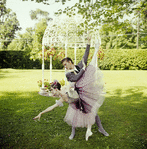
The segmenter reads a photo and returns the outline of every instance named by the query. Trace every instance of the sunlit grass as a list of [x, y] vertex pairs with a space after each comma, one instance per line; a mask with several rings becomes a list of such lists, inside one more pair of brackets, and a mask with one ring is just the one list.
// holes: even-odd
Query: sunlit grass
[[[90, 137], [88, 142], [85, 141], [86, 128], [77, 128], [75, 137], [72, 141], [68, 139], [71, 132], [71, 127], [66, 124], [63, 120], [67, 110], [68, 104], [64, 103], [64, 107], [57, 108], [52, 111], [42, 115], [40, 122], [38, 121], [34, 121], [31, 119], [41, 111], [45, 109], [49, 106], [55, 103], [56, 98], [40, 96], [38, 93], [39, 89], [36, 82], [42, 78], [42, 70], [24, 70], [2, 69], [0, 72], [0, 144], [1, 148], [12, 148], [16, 149], [20, 148], [43, 149], [74, 149], [107, 149], [143, 149], [147, 148], [147, 71], [103, 71], [107, 92], [105, 101], [98, 113], [101, 119], [104, 128], [110, 135], [109, 137], [105, 137], [98, 132], [96, 124], [92, 128], [93, 135]], [[62, 80], [65, 76], [64, 71], [60, 70], [60, 71], [53, 71], [52, 79]], [[50, 75], [49, 70], [45, 70], [45, 78], [49, 80]]]

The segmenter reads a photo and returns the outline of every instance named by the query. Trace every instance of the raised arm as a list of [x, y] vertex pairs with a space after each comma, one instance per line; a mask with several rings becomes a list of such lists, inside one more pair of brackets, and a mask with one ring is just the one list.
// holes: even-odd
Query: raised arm
[[[88, 41], [86, 49], [83, 57], [84, 61], [84, 62], [87, 66], [87, 62], [90, 49], [91, 35], [90, 37], [88, 32], [88, 36], [87, 39]], [[78, 65], [80, 68], [80, 70], [83, 66], [82, 62], [81, 60], [78, 64]]]
[[[88, 55], [89, 57], [90, 45], [88, 43], [83, 57], [85, 65], [86, 64], [87, 66]], [[81, 69], [83, 67], [82, 60], [78, 63], [78, 65], [80, 68]]]

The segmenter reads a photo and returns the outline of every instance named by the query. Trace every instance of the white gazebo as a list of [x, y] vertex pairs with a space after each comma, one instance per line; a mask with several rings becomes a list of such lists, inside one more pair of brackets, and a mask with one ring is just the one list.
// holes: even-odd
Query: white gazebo
[[[99, 45], [96, 44], [98, 44], [97, 39], [99, 39], [99, 43], [101, 42], [98, 30], [98, 28], [96, 28], [91, 31], [87, 31], [84, 27], [80, 28], [78, 26], [79, 24], [84, 22], [84, 19], [83, 21], [81, 16], [79, 16], [69, 17], [65, 15], [63, 15], [61, 16], [56, 18], [49, 22], [48, 26], [45, 31], [42, 41], [42, 86], [40, 90], [39, 94], [42, 95], [46, 94], [44, 86], [44, 52], [45, 46], [54, 47], [54, 46], [57, 47], [65, 48], [65, 57], [67, 57], [67, 49], [70, 48], [74, 48], [74, 58], [75, 56], [74, 64], [76, 64], [76, 54], [77, 48], [82, 47], [84, 47], [85, 49], [87, 42], [87, 32], [90, 32], [91, 38], [91, 47], [99, 48]], [[50, 56], [50, 82], [52, 82], [52, 56]], [[82, 31], [80, 35], [78, 35], [79, 31]]]

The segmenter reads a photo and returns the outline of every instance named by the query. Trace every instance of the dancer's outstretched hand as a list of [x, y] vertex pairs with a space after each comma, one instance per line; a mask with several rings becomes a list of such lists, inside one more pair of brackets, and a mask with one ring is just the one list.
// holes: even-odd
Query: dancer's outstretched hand
[[86, 65], [84, 61], [84, 57], [82, 60], [83, 68], [85, 71]]
[[32, 119], [34, 120], [38, 119], [40, 122], [41, 113], [40, 113], [35, 117]]

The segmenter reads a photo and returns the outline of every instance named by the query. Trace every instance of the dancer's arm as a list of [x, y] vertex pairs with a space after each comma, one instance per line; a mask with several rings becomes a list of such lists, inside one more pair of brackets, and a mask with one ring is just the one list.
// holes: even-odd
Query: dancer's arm
[[[39, 113], [36, 117], [33, 118], [33, 120], [37, 120], [36, 119], [40, 120], [41, 115], [47, 112], [51, 111], [55, 108], [59, 106], [57, 103], [49, 107], [43, 111]], [[59, 99], [60, 102], [64, 102], [63, 101], [62, 97], [61, 99]]]
[[[88, 41], [87, 46], [85, 52], [84, 57], [83, 55], [84, 62], [87, 66], [88, 55], [89, 57], [90, 45], [91, 38], [88, 34], [88, 39], [87, 37]], [[81, 64], [83, 64], [81, 60], [78, 64], [78, 65], [80, 68], [80, 69], [84, 66]]]
[[[83, 57], [85, 65], [86, 64], [87, 66], [87, 62], [89, 54], [90, 49], [90, 45], [87, 44], [87, 46]], [[82, 62], [83, 61], [80, 61], [77, 66], [79, 66], [80, 69], [83, 67]]]
[[81, 69], [79, 73], [75, 75], [74, 73], [67, 73], [66, 76], [68, 81], [73, 82], [77, 82], [82, 76], [85, 71], [84, 69]]

